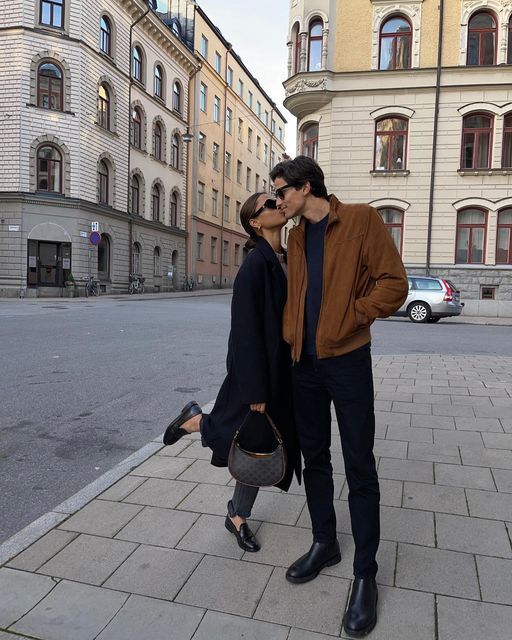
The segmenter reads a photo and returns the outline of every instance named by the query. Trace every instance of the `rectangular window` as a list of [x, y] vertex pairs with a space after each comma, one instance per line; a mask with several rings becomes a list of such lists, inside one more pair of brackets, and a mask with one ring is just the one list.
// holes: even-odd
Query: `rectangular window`
[[276, 128], [276, 121], [273, 119], [272, 118], [271, 125], [271, 130], [272, 134], [275, 134]]
[[270, 168], [272, 169], [275, 165], [275, 152], [273, 151], [271, 151], [270, 156]]
[[247, 105], [248, 105], [251, 110], [253, 107], [253, 93], [250, 91], [248, 91]]
[[261, 158], [261, 140], [260, 136], [257, 136], [256, 147], [256, 156], [258, 159]]
[[203, 162], [206, 162], [206, 136], [201, 132], [199, 132], [198, 149], [199, 160]]
[[219, 152], [220, 148], [218, 143], [213, 143], [213, 151], [212, 155], [213, 161], [213, 168], [218, 171], [219, 165]]
[[242, 176], [242, 163], [241, 161], [237, 161], [237, 170], [236, 179], [237, 183], [241, 184], [242, 179], [241, 174]]
[[235, 244], [234, 249], [234, 266], [239, 266], [240, 246], [241, 245]]
[[217, 260], [217, 238], [215, 237], [211, 237], [211, 262], [216, 264]]
[[240, 117], [238, 120], [238, 138], [242, 143], [243, 141], [243, 121]]
[[230, 179], [231, 177], [231, 155], [228, 151], [225, 154], [225, 176]]
[[64, 0], [41, 0], [40, 11], [40, 24], [60, 28], [64, 28]]
[[229, 107], [226, 110], [226, 129], [227, 133], [232, 134], [232, 111]]
[[216, 51], [215, 56], [215, 69], [218, 74], [221, 74], [222, 64], [222, 58], [220, 53]]
[[198, 207], [200, 211], [204, 211], [205, 209], [205, 184], [201, 182], [198, 182]]
[[224, 200], [224, 210], [223, 217], [224, 221], [229, 221], [230, 217], [230, 197], [225, 195]]
[[213, 118], [215, 123], [220, 123], [220, 99], [217, 95], [214, 98], [214, 111]]
[[263, 179], [262, 184], [262, 188], [263, 192], [267, 192], [267, 180], [265, 179]]
[[227, 266], [229, 263], [229, 242], [225, 240], [223, 242], [223, 258], [222, 256], [223, 265]]
[[481, 286], [480, 289], [480, 299], [485, 300], [492, 300], [496, 299], [496, 291], [497, 287], [495, 286]]
[[268, 145], [266, 144], [264, 144], [264, 148], [263, 157], [264, 164], [268, 164]]
[[203, 260], [203, 250], [204, 234], [200, 233], [197, 233], [196, 246], [197, 259], [199, 260]]
[[267, 111], [265, 111], [264, 116], [264, 122], [265, 126], [269, 127], [269, 112]]
[[227, 70], [227, 76], [226, 81], [227, 79], [227, 83], [232, 89], [233, 83], [233, 69], [230, 67], [228, 67]]
[[283, 142], [283, 131], [282, 127], [279, 127], [278, 130], [278, 137], [279, 141]]
[[251, 151], [252, 151], [253, 133], [252, 129], [250, 128], [248, 128], [248, 150]]
[[208, 56], [208, 40], [203, 34], [201, 37], [201, 43], [200, 47], [201, 55], [206, 59]]
[[246, 179], [246, 190], [250, 191], [251, 187], [250, 183], [251, 181], [251, 170], [248, 166], [247, 170]]
[[218, 190], [214, 189], [212, 189], [212, 216], [217, 217], [218, 217]]
[[260, 191], [260, 175], [256, 173], [255, 176], [255, 191], [258, 192]]
[[239, 79], [238, 86], [238, 94], [243, 100], [244, 90], [244, 85], [243, 81]]
[[207, 86], [203, 83], [201, 81], [200, 92], [200, 109], [205, 113], [206, 113], [207, 107]]
[[240, 201], [236, 201], [236, 222], [237, 224], [241, 224], [240, 211], [241, 213], [241, 203]]
[[257, 105], [256, 114], [261, 120], [262, 108], [261, 102], [257, 101]]

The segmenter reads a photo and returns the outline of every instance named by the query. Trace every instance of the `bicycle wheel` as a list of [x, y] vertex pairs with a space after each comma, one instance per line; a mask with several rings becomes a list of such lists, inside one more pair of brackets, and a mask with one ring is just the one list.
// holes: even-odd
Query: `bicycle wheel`
[[130, 295], [134, 293], [135, 291], [135, 286], [134, 282], [130, 282], [129, 287], [129, 293]]
[[144, 283], [142, 283], [140, 284], [139, 293], [143, 294], [145, 290], [145, 286]]
[[96, 283], [95, 285], [93, 285], [92, 291], [94, 296], [99, 296], [100, 292], [99, 287]]

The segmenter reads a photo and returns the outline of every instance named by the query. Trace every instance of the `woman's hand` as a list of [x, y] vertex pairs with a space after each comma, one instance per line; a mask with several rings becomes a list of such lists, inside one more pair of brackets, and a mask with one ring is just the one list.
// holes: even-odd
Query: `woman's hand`
[[266, 403], [258, 403], [256, 404], [251, 404], [250, 407], [251, 411], [255, 411], [261, 413], [265, 413], [266, 405]]

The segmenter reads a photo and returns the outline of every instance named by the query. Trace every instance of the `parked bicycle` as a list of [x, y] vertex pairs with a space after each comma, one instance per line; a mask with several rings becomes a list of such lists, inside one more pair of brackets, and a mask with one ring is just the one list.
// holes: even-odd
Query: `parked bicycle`
[[191, 291], [193, 290], [195, 286], [195, 282], [192, 276], [187, 277], [189, 278], [185, 277], [182, 284], [182, 291]]
[[145, 287], [144, 282], [145, 284], [145, 278], [138, 274], [130, 274], [129, 279], [129, 294], [144, 293]]
[[85, 285], [85, 297], [94, 296], [99, 296], [100, 293], [98, 281], [95, 280], [91, 274], [86, 280]]

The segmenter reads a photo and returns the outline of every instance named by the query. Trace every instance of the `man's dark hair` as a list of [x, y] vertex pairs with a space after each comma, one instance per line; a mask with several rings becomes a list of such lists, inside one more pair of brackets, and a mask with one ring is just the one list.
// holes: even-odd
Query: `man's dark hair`
[[311, 193], [315, 196], [321, 198], [328, 199], [328, 196], [324, 181], [324, 174], [318, 163], [306, 156], [302, 155], [293, 159], [285, 160], [277, 164], [270, 173], [270, 177], [272, 181], [279, 177], [286, 181], [286, 183], [296, 187], [300, 187], [308, 181], [311, 187]]

